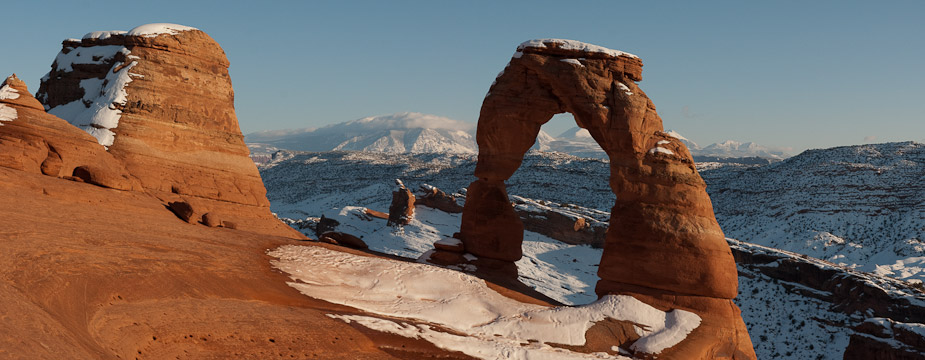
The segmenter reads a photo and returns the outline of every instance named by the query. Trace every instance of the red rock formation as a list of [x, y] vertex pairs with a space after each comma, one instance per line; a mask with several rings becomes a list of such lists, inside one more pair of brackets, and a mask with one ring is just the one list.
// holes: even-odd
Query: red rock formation
[[482, 105], [477, 134], [479, 153], [474, 182], [469, 187], [460, 232], [466, 250], [480, 257], [513, 262], [521, 257], [523, 225], [508, 201], [504, 183], [520, 166], [523, 156], [534, 143], [541, 126], [557, 113], [568, 112], [573, 114], [579, 126], [588, 130], [609, 156], [611, 163], [610, 185], [616, 196], [599, 271], [598, 294], [630, 294], [656, 307], [688, 309], [701, 316], [703, 323], [686, 341], [662, 355], [670, 357], [699, 358], [729, 357], [747, 359], [756, 357], [737, 307], [730, 301], [737, 295], [737, 272], [731, 252], [716, 221], [704, 183], [695, 169], [690, 153], [681, 142], [665, 133], [653, 103], [635, 83], [641, 80], [642, 63], [637, 56], [574, 41], [549, 39], [526, 42], [520, 46], [509, 64], [491, 87]]
[[[87, 34], [81, 41], [66, 40], [48, 75], [43, 79], [37, 95], [50, 114], [59, 116], [94, 136], [100, 145], [97, 150], [117, 160], [144, 190], [165, 202], [185, 202], [201, 213], [214, 212], [223, 214], [223, 221], [243, 230], [300, 238], [304, 236], [278, 221], [270, 212], [265, 189], [240, 132], [233, 106], [234, 95], [227, 69], [229, 64], [220, 46], [202, 31], [177, 25], [151, 23], [126, 32], [99, 32]], [[198, 217], [189, 222], [197, 223]]]
[[437, 209], [449, 213], [460, 213], [463, 211], [463, 207], [458, 204], [455, 196], [449, 195], [435, 187], [431, 186], [421, 186], [421, 190], [423, 191], [423, 195], [417, 197], [415, 201], [415, 205], [422, 205]]
[[397, 191], [393, 192], [393, 196], [389, 211], [388, 220], [388, 225], [405, 225], [410, 223], [413, 218], [414, 212], [415, 197], [413, 193], [405, 187], [400, 180], [395, 180], [400, 187]]
[[30, 94], [25, 84], [13, 75], [6, 79], [0, 86], [0, 106], [0, 112], [5, 112], [12, 115], [9, 120], [0, 122], [0, 166], [56, 177], [63, 177], [121, 190], [140, 190], [141, 186], [135, 178], [90, 135], [78, 129], [61, 119], [46, 113], [39, 102]]
[[[233, 105], [234, 95], [228, 71], [229, 62], [220, 46], [203, 31], [179, 26], [160, 28], [165, 33], [153, 34], [142, 26], [127, 33], [91, 33], [80, 41], [66, 41], [49, 74], [43, 80], [36, 96], [54, 113], [92, 133], [150, 191], [178, 194], [264, 207], [269, 205], [262, 182], [240, 132]], [[102, 89], [81, 88], [81, 81], [99, 79]]]

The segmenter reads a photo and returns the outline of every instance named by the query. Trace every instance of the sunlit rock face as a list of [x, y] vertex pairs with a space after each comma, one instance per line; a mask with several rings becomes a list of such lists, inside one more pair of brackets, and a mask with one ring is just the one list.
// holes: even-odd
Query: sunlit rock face
[[730, 301], [737, 295], [737, 273], [733, 257], [715, 217], [704, 183], [695, 168], [690, 153], [682, 142], [666, 133], [653, 103], [635, 83], [641, 80], [642, 61], [635, 55], [569, 40], [545, 39], [525, 42], [519, 46], [510, 62], [491, 87], [483, 102], [477, 130], [479, 153], [474, 182], [469, 187], [459, 235], [467, 251], [480, 257], [512, 262], [521, 258], [523, 224], [510, 205], [504, 183], [519, 167], [524, 155], [533, 145], [542, 125], [558, 113], [571, 112], [579, 126], [587, 130], [610, 157], [610, 186], [617, 199], [613, 208], [599, 270], [598, 294], [630, 294], [658, 308], [681, 308], [697, 312], [705, 321], [688, 340], [671, 349], [674, 354], [685, 354], [683, 358], [754, 358], [754, 352], [738, 308]]
[[241, 229], [260, 233], [302, 238], [303, 236], [280, 222], [270, 212], [265, 187], [244, 143], [234, 109], [234, 93], [228, 71], [229, 63], [222, 48], [207, 34], [195, 28], [173, 24], [148, 24], [126, 31], [100, 31], [88, 33], [81, 39], [66, 39], [48, 74], [42, 79], [35, 107], [69, 122], [72, 130], [82, 129], [97, 143], [94, 149], [113, 159], [131, 176], [134, 186], [166, 203], [182, 201], [191, 205], [195, 213], [189, 222], [203, 223], [203, 214], [210, 213]]
[[194, 28], [171, 24], [149, 24], [127, 31], [92, 32], [80, 39], [66, 40], [49, 73], [42, 81], [36, 96], [51, 114], [61, 117], [93, 135], [140, 180], [145, 189], [250, 205], [267, 207], [266, 192], [241, 134], [234, 109], [234, 94], [228, 70], [229, 63], [222, 48], [207, 34]]

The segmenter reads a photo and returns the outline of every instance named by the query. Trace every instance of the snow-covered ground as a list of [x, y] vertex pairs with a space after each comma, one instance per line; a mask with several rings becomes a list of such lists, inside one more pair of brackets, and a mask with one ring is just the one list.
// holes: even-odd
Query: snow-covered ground
[[452, 331], [441, 331], [430, 325], [416, 324], [370, 316], [328, 315], [349, 322], [356, 322], [370, 328], [409, 337], [422, 338], [440, 347], [485, 359], [588, 359], [619, 358], [620, 349], [613, 347], [610, 354], [602, 352], [586, 354], [549, 346], [550, 343], [577, 346], [585, 345], [585, 332], [595, 323], [608, 318], [637, 324], [634, 328], [640, 338], [627, 349], [635, 353], [656, 354], [684, 340], [688, 334], [699, 326], [701, 319], [696, 314], [682, 310], [660, 311], [629, 296], [607, 296], [590, 304], [576, 307], [548, 307], [518, 302], [491, 290], [483, 280], [463, 273], [426, 264], [396, 261], [337, 252], [320, 247], [287, 245], [268, 252], [276, 259], [274, 266], [287, 273], [296, 281], [289, 284], [309, 296], [388, 317], [426, 322]]
[[913, 282], [925, 281], [925, 164], [925, 144], [906, 142], [842, 147], [809, 151], [781, 162], [765, 166], [726, 166], [701, 171], [712, 199], [717, 218], [727, 236], [748, 242], [803, 254], [860, 270]]
[[[841, 359], [851, 333], [849, 324], [863, 321], [865, 314], [857, 314], [851, 317], [833, 309], [831, 303], [805, 296], [793, 290], [794, 284], [782, 282], [740, 266], [739, 289], [740, 294], [735, 301], [742, 311], [759, 358], [812, 359]], [[598, 278], [596, 273], [602, 250], [580, 245], [568, 245], [542, 235], [527, 231], [524, 236], [523, 259], [517, 262], [520, 280], [543, 294], [563, 303], [573, 305], [591, 304], [598, 299], [593, 290]], [[449, 238], [458, 228], [461, 214], [450, 214], [425, 207], [417, 207], [414, 221], [401, 228], [388, 227], [385, 220], [365, 216], [364, 207], [344, 207], [338, 212], [325, 215], [340, 222], [338, 230], [360, 236], [373, 250], [415, 259], [434, 247], [432, 242]], [[399, 334], [403, 333], [437, 341], [440, 335], [411, 324], [373, 318], [348, 318], [342, 320], [357, 321], [365, 326]], [[453, 339], [466, 342], [471, 341], [460, 338]]]
[[[519, 280], [550, 297], [565, 304], [588, 304], [598, 299], [593, 289], [598, 279], [596, 272], [602, 251], [585, 245], [569, 245], [539, 234], [527, 231], [524, 236], [523, 258], [516, 263], [519, 269]], [[386, 226], [386, 220], [370, 217], [364, 213], [364, 207], [346, 206], [335, 212], [326, 212], [325, 217], [333, 219], [341, 223], [336, 229], [359, 237], [373, 250], [414, 259], [418, 258], [428, 251], [434, 249], [433, 242], [450, 238], [454, 232], [458, 231], [461, 214], [451, 214], [425, 207], [416, 207], [414, 218], [411, 223], [400, 228]], [[310, 230], [302, 229], [311, 237], [315, 236]]]
[[[925, 145], [909, 142], [845, 147], [811, 151], [771, 165], [753, 166], [711, 163], [698, 165], [705, 180], [719, 223], [728, 237], [803, 254], [857, 269], [913, 282], [925, 280], [925, 173]], [[299, 218], [324, 214], [349, 205], [365, 206], [384, 212], [391, 200], [390, 180], [397, 177], [414, 184], [427, 183], [449, 192], [457, 191], [474, 181], [475, 156], [446, 154], [329, 153], [287, 153], [261, 170], [273, 210], [286, 217]], [[522, 166], [507, 183], [509, 194], [608, 211], [615, 201], [608, 184], [609, 164], [604, 160], [588, 159], [557, 153], [530, 152]]]

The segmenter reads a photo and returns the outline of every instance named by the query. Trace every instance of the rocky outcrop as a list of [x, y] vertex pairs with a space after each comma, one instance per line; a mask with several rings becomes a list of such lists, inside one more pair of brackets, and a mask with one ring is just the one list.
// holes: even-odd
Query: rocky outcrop
[[412, 221], [414, 215], [415, 197], [413, 193], [408, 189], [404, 185], [400, 180], [396, 179], [396, 182], [399, 187], [393, 194], [388, 216], [388, 224], [396, 226], [407, 225]]
[[415, 205], [421, 205], [433, 208], [449, 213], [460, 213], [463, 211], [463, 207], [459, 205], [455, 196], [447, 194], [436, 187], [424, 184], [419, 187], [423, 194], [416, 196]]
[[339, 232], [330, 231], [319, 235], [319, 241], [335, 245], [343, 246], [358, 249], [367, 249], [368, 245], [361, 239], [350, 234]]
[[825, 303], [830, 310], [846, 314], [849, 321], [841, 326], [852, 328], [850, 342], [844, 352], [844, 359], [925, 359], [925, 293], [904, 281], [855, 270], [803, 255], [739, 241], [728, 239], [738, 265], [748, 271], [769, 277], [789, 290]]
[[8, 120], [0, 122], [0, 166], [33, 173], [81, 181], [100, 186], [121, 190], [140, 190], [141, 186], [136, 178], [130, 174], [119, 161], [105, 151], [92, 136], [72, 126], [65, 121], [45, 112], [41, 105], [29, 92], [24, 82], [14, 75], [7, 78], [0, 86], [0, 111], [11, 115]]
[[918, 360], [925, 359], [925, 327], [920, 324], [907, 324], [881, 318], [872, 318], [865, 321], [854, 328], [855, 332], [851, 337], [843, 358], [847, 360], [856, 359], [881, 360]]
[[177, 25], [152, 24], [138, 27], [128, 32], [97, 32], [88, 34], [81, 40], [67, 40], [36, 95], [50, 112], [88, 131], [139, 180], [146, 190], [265, 207], [269, 206], [261, 179], [244, 143], [234, 111], [234, 94], [228, 72], [229, 63], [221, 47], [208, 35], [196, 29]]
[[603, 248], [605, 243], [609, 214], [596, 210], [569, 204], [560, 204], [526, 198], [518, 196], [511, 196], [515, 212], [519, 215], [526, 231], [532, 231], [569, 244], [584, 245], [589, 245], [596, 248]]
[[588, 130], [609, 156], [611, 169], [610, 186], [617, 199], [612, 212], [599, 270], [598, 294], [629, 294], [660, 309], [682, 308], [701, 315], [703, 323], [687, 340], [669, 351], [668, 357], [701, 358], [727, 357], [747, 360], [756, 357], [738, 309], [731, 301], [737, 294], [737, 273], [732, 254], [716, 221], [704, 183], [696, 171], [690, 154], [681, 141], [666, 134], [653, 103], [635, 83], [641, 80], [642, 62], [635, 55], [569, 40], [545, 39], [525, 42], [519, 46], [510, 62], [491, 87], [483, 102], [477, 130], [479, 153], [475, 175], [478, 179], [469, 186], [459, 234], [467, 251], [479, 257], [511, 262], [520, 259], [524, 225], [509, 202], [504, 183], [519, 167], [524, 155], [533, 145], [542, 125], [557, 113], [568, 112], [573, 114], [579, 126]]
[[[269, 234], [302, 238], [301, 234], [278, 221], [270, 212], [265, 189], [240, 132], [233, 105], [234, 95], [228, 71], [229, 64], [221, 47], [208, 35], [194, 28], [171, 24], [149, 24], [127, 31], [92, 32], [79, 39], [66, 39], [49, 72], [42, 80], [33, 109], [44, 109], [85, 131], [79, 138], [94, 139], [95, 152], [104, 154], [130, 174], [136, 187], [166, 203], [185, 202], [201, 213], [213, 212], [223, 214], [222, 223], [234, 224], [239, 229]], [[93, 183], [101, 179], [112, 179], [103, 163], [87, 164], [75, 177]], [[194, 224], [201, 222], [198, 216], [187, 221]], [[64, 123], [73, 133], [76, 128]]]

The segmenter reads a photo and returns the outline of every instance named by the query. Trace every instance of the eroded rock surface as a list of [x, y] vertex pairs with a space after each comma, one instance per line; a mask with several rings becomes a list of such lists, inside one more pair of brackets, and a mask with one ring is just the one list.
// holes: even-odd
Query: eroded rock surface
[[93, 134], [148, 190], [265, 207], [269, 206], [263, 185], [241, 134], [233, 106], [234, 94], [228, 70], [229, 63], [221, 47], [203, 31], [177, 25], [165, 26], [160, 31], [98, 32], [88, 34], [80, 41], [66, 40], [36, 96], [50, 112]]
[[479, 153], [475, 175], [478, 179], [469, 186], [459, 235], [467, 251], [480, 257], [512, 262], [520, 258], [524, 226], [509, 202], [504, 183], [519, 167], [524, 155], [534, 143], [541, 126], [558, 113], [571, 112], [580, 127], [587, 129], [611, 159], [610, 185], [617, 199], [612, 211], [599, 270], [598, 294], [630, 294], [658, 308], [680, 308], [693, 311], [703, 318], [703, 325], [691, 334], [688, 340], [670, 350], [668, 357], [700, 358], [724, 357], [750, 359], [755, 355], [737, 307], [731, 301], [737, 294], [737, 273], [732, 254], [716, 221], [704, 183], [695, 169], [690, 153], [681, 141], [666, 134], [653, 103], [635, 83], [641, 80], [642, 61], [634, 55], [568, 40], [546, 39], [529, 41], [520, 45], [510, 62], [491, 87], [482, 105], [477, 134]]
[[137, 179], [128, 172], [122, 164], [97, 143], [93, 137], [78, 129], [61, 119], [46, 113], [39, 102], [30, 94], [24, 82], [14, 75], [7, 78], [0, 86], [0, 111], [12, 114], [8, 120], [0, 122], [0, 166], [55, 177], [73, 177], [82, 181], [105, 187], [121, 190], [140, 190], [141, 186]]
[[388, 224], [397, 226], [406, 225], [410, 223], [414, 216], [415, 196], [410, 190], [406, 188], [400, 180], [396, 180], [399, 187], [393, 194], [392, 201], [389, 209], [388, 220]]
[[[222, 223], [227, 222], [242, 230], [298, 238], [303, 236], [280, 222], [270, 212], [265, 189], [240, 132], [233, 105], [234, 95], [228, 71], [229, 64], [221, 47], [208, 35], [194, 28], [171, 24], [149, 24], [127, 31], [92, 32], [80, 39], [66, 39], [48, 74], [42, 80], [40, 88], [29, 108], [35, 111], [48, 110], [47, 118], [57, 116], [86, 132], [73, 138], [95, 139], [94, 152], [104, 154], [130, 175], [138, 189], [154, 196], [166, 204], [179, 201], [186, 202], [202, 213], [214, 212], [223, 214]], [[105, 162], [88, 163], [76, 173], [70, 173], [76, 166], [59, 166], [57, 157], [37, 145], [42, 172], [64, 171], [66, 175], [87, 182], [104, 182], [104, 186], [127, 190], [128, 184], [114, 184]], [[71, 134], [80, 131], [61, 121]], [[189, 221], [193, 225], [199, 222], [197, 217]]]

